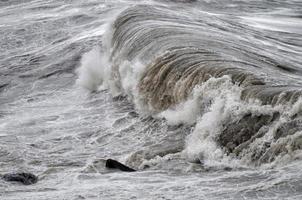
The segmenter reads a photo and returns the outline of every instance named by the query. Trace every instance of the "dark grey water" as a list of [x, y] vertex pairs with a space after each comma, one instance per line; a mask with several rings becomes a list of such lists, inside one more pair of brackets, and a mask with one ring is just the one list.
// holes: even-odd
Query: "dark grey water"
[[[196, 199], [301, 199], [302, 182], [301, 159], [302, 136], [301, 101], [302, 69], [302, 1], [218, 1], [212, 0], [180, 1], [164, 0], [145, 1], [123, 0], [118, 1], [82, 0], [56, 1], [25, 0], [21, 1], [0, 1], [0, 174], [15, 171], [29, 171], [39, 176], [39, 182], [31, 187], [0, 181], [0, 199]], [[104, 169], [105, 158], [115, 158], [140, 171], [135, 173], [123, 173]]]

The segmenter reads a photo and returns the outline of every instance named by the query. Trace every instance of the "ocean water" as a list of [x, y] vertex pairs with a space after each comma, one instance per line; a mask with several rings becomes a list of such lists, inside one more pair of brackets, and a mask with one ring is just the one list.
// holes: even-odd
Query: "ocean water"
[[[224, 0], [42, 0], [0, 0], [0, 174], [22, 171], [35, 173], [39, 178], [38, 183], [28, 186], [0, 181], [0, 200], [96, 199], [302, 199], [302, 193], [302, 23], [302, 0]], [[133, 173], [105, 169], [105, 160], [109, 158], [116, 159], [137, 170]]]

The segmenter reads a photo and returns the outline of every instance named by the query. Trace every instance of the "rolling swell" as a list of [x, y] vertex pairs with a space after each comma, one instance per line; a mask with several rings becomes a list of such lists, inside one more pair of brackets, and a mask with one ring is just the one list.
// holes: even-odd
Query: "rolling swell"
[[[299, 151], [302, 147], [301, 104], [301, 85], [295, 79], [288, 81], [290, 76], [301, 76], [293, 71], [285, 71], [279, 67], [278, 58], [268, 49], [253, 42], [254, 38], [265, 40], [265, 33], [255, 31], [245, 32], [248, 28], [239, 23], [235, 23], [224, 16], [218, 16], [200, 12], [196, 13], [184, 10], [175, 10], [152, 6], [141, 5], [128, 8], [120, 14], [114, 22], [110, 32], [109, 57], [112, 87], [121, 94], [126, 94], [131, 97], [138, 106], [155, 114], [164, 117], [169, 121], [168, 113], [184, 112], [185, 109], [199, 110], [194, 119], [195, 129], [188, 138], [185, 151], [191, 160], [201, 162], [209, 160], [222, 160], [226, 158], [238, 159], [245, 164], [260, 165], [264, 163], [279, 162], [283, 159], [296, 159]], [[187, 106], [189, 101], [194, 102], [194, 106]], [[182, 122], [187, 120], [178, 120]]]

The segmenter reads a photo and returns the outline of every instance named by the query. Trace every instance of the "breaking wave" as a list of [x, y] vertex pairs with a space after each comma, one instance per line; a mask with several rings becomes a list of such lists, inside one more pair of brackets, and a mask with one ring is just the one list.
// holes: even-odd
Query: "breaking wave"
[[[273, 49], [267, 47], [264, 41], [268, 40], [270, 32], [252, 30], [246, 31], [249, 27], [244, 25], [239, 19], [225, 19], [223, 15], [215, 15], [197, 11], [193, 13], [184, 9], [180, 11], [158, 6], [138, 5], [127, 9], [121, 12], [108, 29], [101, 49], [97, 48], [85, 54], [82, 59], [82, 65], [78, 71], [79, 75], [78, 84], [95, 91], [100, 87], [109, 89], [114, 96], [127, 96], [141, 113], [165, 119], [172, 125], [184, 124], [193, 126], [194, 130], [187, 138], [183, 154], [190, 161], [211, 165], [221, 162], [237, 162], [244, 165], [260, 166], [267, 163], [272, 164], [281, 164], [299, 158], [302, 146], [302, 94], [300, 78], [302, 74], [299, 61], [289, 56], [293, 53], [285, 49], [277, 56]], [[280, 45], [281, 41], [275, 41]]]

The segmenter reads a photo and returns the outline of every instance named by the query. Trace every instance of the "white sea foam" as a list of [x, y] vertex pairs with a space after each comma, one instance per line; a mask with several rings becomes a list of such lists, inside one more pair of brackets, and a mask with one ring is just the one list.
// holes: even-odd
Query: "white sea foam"
[[136, 98], [138, 98], [138, 85], [141, 78], [141, 76], [144, 71], [146, 67], [141, 63], [139, 61], [135, 61], [129, 62], [131, 61], [126, 61], [122, 63], [119, 68], [119, 73], [121, 76], [120, 78], [122, 93], [127, 95], [133, 99]]
[[[274, 136], [278, 128], [287, 122], [291, 122], [291, 117], [297, 113], [301, 112], [301, 104], [302, 100], [297, 101], [293, 106], [285, 105], [278, 105], [274, 106], [268, 105], [263, 105], [257, 100], [250, 100], [248, 103], [240, 99], [242, 88], [233, 84], [228, 75], [220, 78], [212, 78], [201, 85], [196, 86], [188, 100], [174, 107], [160, 113], [155, 117], [161, 117], [166, 119], [168, 123], [173, 125], [180, 124], [196, 124], [193, 132], [187, 137], [186, 146], [182, 154], [190, 161], [201, 162], [208, 166], [223, 166], [227, 165], [231, 167], [237, 167], [248, 166], [252, 161], [253, 152], [259, 152], [264, 144], [269, 142], [271, 145], [280, 146], [288, 145], [288, 152], [291, 152], [291, 147], [293, 143], [298, 141], [300, 137], [300, 132], [288, 136], [278, 142], [274, 142]], [[237, 122], [246, 114], [250, 114], [254, 116], [268, 115], [272, 116], [276, 112], [281, 113], [281, 117], [274, 121], [271, 125], [262, 127], [266, 130], [264, 136], [256, 139], [250, 146], [248, 151], [244, 151], [240, 157], [234, 157], [231, 155], [227, 155], [223, 148], [217, 142], [217, 137], [225, 130], [225, 125]], [[298, 151], [289, 156], [285, 154], [276, 157], [276, 161], [269, 166], [284, 164], [290, 160], [294, 159], [295, 156], [300, 155]]]
[[[195, 88], [194, 92], [195, 96], [199, 93], [199, 98], [195, 98], [198, 100], [194, 104], [199, 106], [190, 111], [193, 115], [195, 119], [196, 125], [192, 134], [188, 136], [184, 153], [188, 159], [188, 160], [193, 161], [209, 162], [220, 162], [224, 158], [224, 154], [223, 150], [219, 147], [217, 145], [215, 138], [222, 130], [222, 124], [238, 111], [238, 104], [240, 101], [240, 96], [241, 88], [233, 84], [228, 76], [225, 76], [220, 78], [212, 78], [202, 85]], [[203, 107], [203, 112], [198, 115], [192, 110], [200, 110], [198, 107]]]
[[80, 69], [79, 67], [77, 71], [78, 75], [77, 84], [83, 87], [92, 91], [97, 90], [102, 84], [106, 78], [106, 68], [108, 65], [108, 57], [101, 54], [100, 48], [99, 47], [95, 47], [90, 51], [86, 53], [82, 56], [81, 64]]

